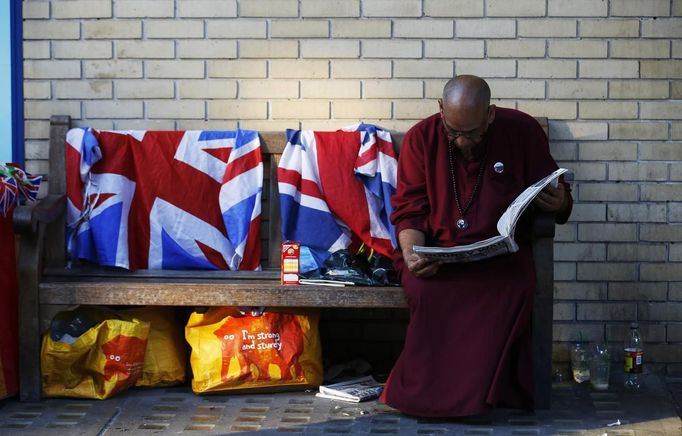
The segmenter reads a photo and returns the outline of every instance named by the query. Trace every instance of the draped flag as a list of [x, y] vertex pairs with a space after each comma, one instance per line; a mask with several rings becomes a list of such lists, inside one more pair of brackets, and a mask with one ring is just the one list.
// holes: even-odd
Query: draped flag
[[390, 133], [374, 126], [361, 123], [338, 132], [319, 132], [307, 130], [287, 130], [287, 143], [278, 167], [278, 182], [282, 220], [282, 240], [296, 240], [309, 249], [319, 267], [332, 252], [348, 247], [354, 239], [359, 240], [383, 255], [390, 256], [396, 246], [393, 228], [389, 220], [391, 210], [390, 199], [396, 188], [397, 162]]
[[66, 149], [67, 189], [67, 250], [72, 260], [83, 259], [103, 265], [132, 269], [231, 269], [252, 270], [260, 268], [260, 221], [263, 168], [259, 137], [256, 131], [100, 131], [88, 128], [76, 128], [67, 132]]

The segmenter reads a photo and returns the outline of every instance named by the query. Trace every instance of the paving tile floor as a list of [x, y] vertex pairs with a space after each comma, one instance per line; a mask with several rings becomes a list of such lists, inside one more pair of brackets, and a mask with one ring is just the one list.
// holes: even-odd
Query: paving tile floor
[[197, 396], [186, 386], [165, 389], [131, 390], [109, 400], [100, 401], [65, 399], [48, 399], [33, 403], [22, 403], [14, 399], [0, 401], [0, 435], [173, 435], [225, 435], [250, 434], [273, 435], [294, 434], [331, 436], [336, 434], [457, 435], [519, 435], [682, 436], [682, 424], [679, 407], [682, 402], [682, 380], [648, 376], [645, 389], [638, 393], [626, 392], [615, 382], [607, 391], [593, 391], [588, 384], [558, 383], [553, 386], [552, 409], [529, 412], [500, 409], [493, 412], [490, 417], [466, 421], [442, 419], [421, 419], [405, 416], [375, 401], [356, 404], [339, 402], [315, 397], [313, 392]]

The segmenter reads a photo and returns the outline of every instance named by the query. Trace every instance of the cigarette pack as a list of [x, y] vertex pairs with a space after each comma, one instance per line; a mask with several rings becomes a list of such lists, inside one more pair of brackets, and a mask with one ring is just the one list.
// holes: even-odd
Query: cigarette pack
[[295, 241], [284, 241], [282, 244], [281, 271], [281, 285], [299, 285], [300, 243]]

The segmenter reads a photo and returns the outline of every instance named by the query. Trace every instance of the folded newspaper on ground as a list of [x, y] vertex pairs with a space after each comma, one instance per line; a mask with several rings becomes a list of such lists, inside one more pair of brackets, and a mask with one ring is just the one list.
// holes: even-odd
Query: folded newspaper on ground
[[319, 386], [319, 392], [315, 395], [318, 397], [331, 399], [350, 402], [359, 402], [378, 398], [383, 390], [383, 384], [378, 382], [371, 376], [365, 376], [356, 378], [333, 384]]
[[497, 228], [499, 235], [467, 245], [447, 247], [430, 247], [414, 245], [413, 249], [417, 254], [444, 262], [449, 263], [478, 261], [499, 255], [516, 252], [519, 248], [514, 239], [514, 233], [517, 222], [525, 209], [544, 187], [551, 183], [556, 184], [560, 175], [568, 171], [564, 168], [559, 168], [552, 173], [530, 186], [517, 196], [497, 222]]

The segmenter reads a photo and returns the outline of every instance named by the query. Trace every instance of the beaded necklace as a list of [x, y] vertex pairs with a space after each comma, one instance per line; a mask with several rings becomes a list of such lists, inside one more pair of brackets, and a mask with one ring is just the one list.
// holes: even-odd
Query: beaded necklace
[[452, 140], [448, 140], [448, 152], [450, 169], [452, 180], [452, 184], [455, 198], [455, 202], [460, 215], [460, 217], [456, 223], [457, 228], [461, 230], [468, 228], [468, 223], [464, 216], [471, 206], [480, 186], [485, 165], [485, 161], [487, 153], [487, 146], [480, 164], [476, 181], [471, 195], [464, 207], [462, 208], [457, 189], [456, 179], [455, 158], [453, 150], [454, 146], [454, 142]]

